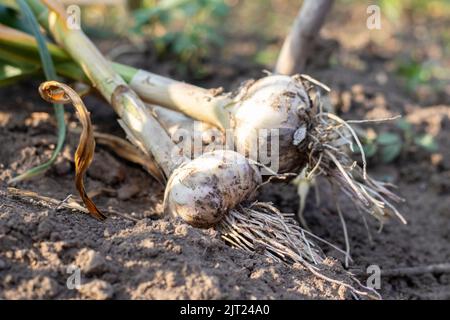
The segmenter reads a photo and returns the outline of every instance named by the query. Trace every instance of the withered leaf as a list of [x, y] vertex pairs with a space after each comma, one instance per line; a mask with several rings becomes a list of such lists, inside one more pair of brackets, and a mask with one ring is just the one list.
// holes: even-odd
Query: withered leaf
[[82, 126], [79, 142], [75, 155], [75, 185], [82, 199], [90, 214], [99, 220], [103, 220], [107, 218], [96, 206], [86, 193], [83, 180], [85, 173], [89, 167], [93, 159], [95, 147], [95, 142], [93, 128], [90, 119], [90, 114], [78, 94], [70, 87], [62, 83], [55, 81], [48, 81], [41, 84], [39, 88], [39, 92], [42, 98], [47, 101], [53, 103], [67, 104], [70, 103], [75, 107], [77, 116]]
[[123, 139], [113, 135], [105, 133], [98, 132], [94, 132], [94, 136], [98, 144], [106, 146], [112, 150], [115, 154], [124, 159], [129, 161], [140, 165], [153, 177], [162, 184], [164, 184], [164, 176], [155, 161], [151, 155], [146, 155], [133, 145], [127, 141]]

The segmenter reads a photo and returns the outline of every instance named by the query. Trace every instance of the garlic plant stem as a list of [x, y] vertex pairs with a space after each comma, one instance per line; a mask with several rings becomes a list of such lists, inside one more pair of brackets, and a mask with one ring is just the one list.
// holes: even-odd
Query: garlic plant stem
[[[128, 82], [130, 86], [141, 98], [147, 102], [159, 105], [177, 111], [181, 112], [197, 120], [204, 121], [216, 126], [221, 129], [227, 129], [229, 126], [229, 117], [228, 112], [223, 108], [233, 102], [231, 98], [225, 95], [217, 95], [214, 90], [209, 90], [154, 74], [150, 72], [114, 63], [112, 68], [118, 73]], [[30, 6], [37, 17], [41, 25], [55, 35], [52, 18], [50, 17], [49, 10], [41, 3], [52, 4], [54, 0], [35, 0], [27, 0]], [[61, 14], [66, 14], [63, 9]], [[78, 50], [80, 50], [82, 46], [78, 46]], [[56, 40], [61, 42], [63, 39]], [[56, 35], [59, 33], [56, 29]]]
[[[69, 52], [72, 57], [81, 67], [92, 83], [112, 106], [115, 111], [132, 134], [142, 143], [146, 150], [154, 156], [156, 161], [168, 177], [177, 165], [172, 157], [176, 147], [159, 123], [152, 115], [147, 108], [134, 91], [131, 90], [123, 79], [112, 69], [111, 65], [102, 55], [93, 44], [80, 29], [70, 28], [66, 25], [67, 17], [64, 8], [58, 3], [52, 0], [46, 0], [42, 2], [51, 9], [48, 15], [48, 25], [49, 29], [56, 41]], [[31, 4], [36, 1], [31, 0], [26, 0]]]
[[315, 39], [318, 35], [327, 15], [333, 4], [334, 0], [305, 0], [294, 22], [291, 30], [289, 34], [286, 38], [278, 58], [274, 72], [277, 73], [287, 75], [292, 75], [296, 73], [303, 73], [307, 59], [311, 52]]
[[229, 120], [228, 113], [224, 107], [231, 103], [231, 99], [226, 96], [216, 96], [212, 90], [205, 89], [189, 84], [164, 77], [139, 69], [130, 81], [130, 85], [142, 99], [150, 103], [163, 106], [185, 114], [195, 119], [209, 123], [222, 129], [229, 128]]

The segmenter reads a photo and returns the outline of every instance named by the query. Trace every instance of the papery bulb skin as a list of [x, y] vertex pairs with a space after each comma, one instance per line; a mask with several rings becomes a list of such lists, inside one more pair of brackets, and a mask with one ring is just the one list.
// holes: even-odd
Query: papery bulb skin
[[182, 165], [173, 172], [167, 184], [164, 201], [165, 212], [181, 218], [190, 225], [200, 228], [207, 228], [212, 227], [218, 223], [230, 209], [232, 209], [244, 201], [252, 199], [256, 192], [257, 187], [261, 184], [262, 179], [258, 169], [249, 163], [243, 155], [230, 150], [218, 150], [206, 153], [197, 158]]
[[[304, 154], [298, 149], [298, 142], [293, 143], [298, 133], [306, 135], [306, 131], [308, 122], [307, 111], [310, 107], [310, 100], [304, 86], [298, 78], [281, 75], [272, 75], [263, 78], [244, 88], [244, 93], [237, 96], [239, 100], [236, 104], [232, 113], [232, 125], [234, 132], [234, 141], [237, 151], [246, 155], [252, 159], [267, 165], [262, 158], [262, 153], [267, 152], [267, 159], [277, 159], [279, 163], [277, 173], [293, 172], [304, 165]], [[276, 143], [278, 142], [278, 147], [272, 148], [271, 139]]]

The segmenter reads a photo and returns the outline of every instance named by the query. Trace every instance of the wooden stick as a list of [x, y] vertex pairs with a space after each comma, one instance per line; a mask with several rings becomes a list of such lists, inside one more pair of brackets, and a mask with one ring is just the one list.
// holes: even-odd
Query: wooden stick
[[311, 47], [323, 24], [326, 16], [333, 4], [333, 0], [305, 0], [296, 18], [289, 34], [286, 38], [276, 64], [275, 73], [287, 75], [292, 75], [296, 73], [300, 73], [304, 71], [306, 61], [310, 52]]

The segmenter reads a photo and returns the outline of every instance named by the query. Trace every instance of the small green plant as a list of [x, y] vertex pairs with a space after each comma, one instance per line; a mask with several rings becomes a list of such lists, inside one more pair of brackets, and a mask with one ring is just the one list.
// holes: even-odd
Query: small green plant
[[417, 135], [415, 132], [412, 124], [405, 120], [401, 119], [396, 124], [398, 131], [396, 132], [385, 132], [378, 134], [371, 132], [371, 134], [365, 135], [362, 140], [363, 142], [363, 148], [367, 158], [378, 156], [385, 163], [390, 163], [397, 159], [403, 152], [407, 152], [415, 147], [418, 147], [429, 152], [437, 152], [438, 146], [432, 135], [428, 134], [423, 134]]
[[418, 85], [427, 84], [433, 76], [433, 66], [428, 63], [423, 63], [413, 60], [408, 60], [399, 64], [397, 68], [397, 73], [400, 77], [404, 78], [406, 82], [406, 86], [408, 90], [413, 91], [417, 88]]
[[202, 58], [208, 55], [211, 45], [219, 45], [224, 41], [216, 29], [228, 12], [229, 8], [223, 0], [170, 0], [154, 1], [146, 1], [142, 7], [134, 11], [134, 15], [135, 23], [131, 31], [136, 35], [150, 34], [158, 52], [160, 55], [171, 54], [175, 56], [179, 61], [179, 67], [189, 65], [197, 69]]

